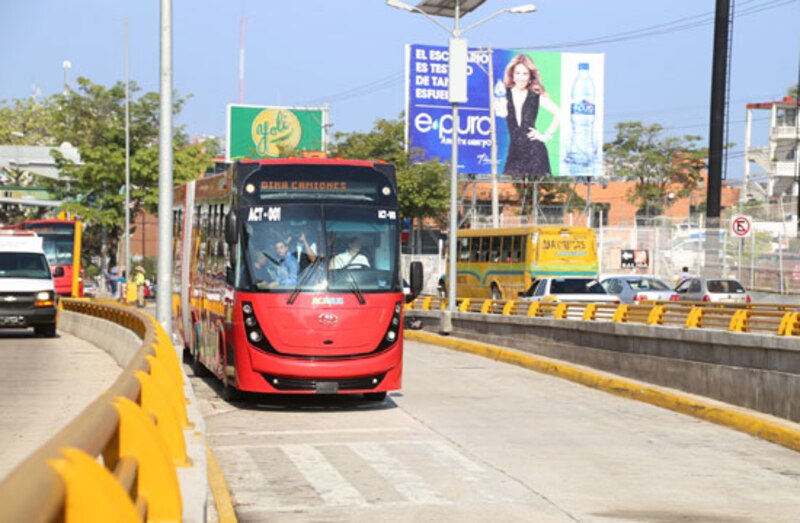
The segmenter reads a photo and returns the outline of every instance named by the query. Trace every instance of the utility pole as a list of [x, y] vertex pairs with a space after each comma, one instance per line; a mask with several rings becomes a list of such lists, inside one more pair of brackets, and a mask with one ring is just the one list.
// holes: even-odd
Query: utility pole
[[713, 57], [709, 141], [709, 163], [708, 170], [706, 224], [707, 229], [705, 255], [707, 268], [712, 258], [717, 264], [720, 244], [719, 234], [721, 209], [721, 185], [723, 172], [723, 157], [726, 108], [726, 92], [729, 43], [730, 6], [731, 0], [716, 0]]
[[172, 285], [172, 231], [173, 227], [172, 216], [173, 189], [172, 94], [172, 0], [161, 0], [160, 5], [161, 16], [160, 23], [160, 122], [159, 147], [158, 243], [157, 290], [156, 311], [157, 319], [171, 339], [172, 335], [171, 307]]

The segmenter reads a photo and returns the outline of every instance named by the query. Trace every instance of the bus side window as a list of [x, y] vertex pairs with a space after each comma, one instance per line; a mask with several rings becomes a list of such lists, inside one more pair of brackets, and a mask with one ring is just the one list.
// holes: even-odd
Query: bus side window
[[459, 242], [458, 257], [458, 261], [463, 262], [468, 262], [470, 258], [470, 243], [469, 238], [461, 238]]
[[471, 262], [480, 262], [480, 250], [481, 238], [477, 238], [473, 237], [471, 240], [469, 260]]
[[524, 239], [526, 238], [523, 236], [513, 236], [512, 253], [512, 262], [521, 262], [523, 259], [523, 250], [525, 246]]
[[500, 251], [500, 261], [508, 263], [508, 262], [512, 262], [512, 256], [511, 256], [514, 237], [510, 236], [502, 237], [502, 247]]

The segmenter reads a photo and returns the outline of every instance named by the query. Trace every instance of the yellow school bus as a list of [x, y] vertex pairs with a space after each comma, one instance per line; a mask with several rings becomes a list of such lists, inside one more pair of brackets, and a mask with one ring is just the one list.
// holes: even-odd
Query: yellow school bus
[[467, 229], [458, 231], [457, 274], [457, 297], [469, 297], [503, 299], [514, 299], [522, 292], [528, 289], [537, 278], [549, 276], [586, 276], [597, 277], [598, 263], [596, 237], [593, 229], [584, 227], [550, 226], [531, 226], [487, 229]]

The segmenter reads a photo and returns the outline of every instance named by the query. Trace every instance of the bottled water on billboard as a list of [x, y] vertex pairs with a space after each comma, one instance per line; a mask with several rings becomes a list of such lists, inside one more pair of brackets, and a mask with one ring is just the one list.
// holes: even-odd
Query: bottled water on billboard
[[594, 125], [595, 127], [596, 95], [595, 87], [589, 72], [589, 63], [579, 63], [578, 72], [571, 89], [571, 121], [572, 131], [571, 138], [565, 158], [565, 163], [572, 165], [571, 172], [576, 175], [591, 175], [596, 155]]
[[495, 117], [505, 118], [507, 114], [506, 88], [502, 80], [498, 80], [495, 85], [493, 91], [494, 95]]

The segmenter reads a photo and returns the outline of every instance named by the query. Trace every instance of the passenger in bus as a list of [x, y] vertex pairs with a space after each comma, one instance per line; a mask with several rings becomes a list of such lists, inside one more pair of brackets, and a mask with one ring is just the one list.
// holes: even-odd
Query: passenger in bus
[[361, 252], [361, 240], [357, 237], [351, 237], [347, 243], [348, 247], [347, 250], [337, 255], [330, 261], [330, 269], [357, 268], [369, 268], [370, 264], [368, 258]]
[[271, 257], [265, 252], [258, 253], [257, 258], [253, 264], [253, 268], [255, 283], [258, 288], [262, 288], [267, 287], [272, 288], [280, 286], [293, 286], [297, 284], [298, 266], [298, 261], [289, 251], [289, 249], [285, 241], [281, 240], [275, 243], [276, 258]]
[[305, 233], [300, 233], [297, 240], [296, 245], [297, 258], [300, 263], [301, 270], [306, 268], [309, 264], [315, 261], [318, 256], [317, 251], [317, 246], [316, 242], [309, 242]]

